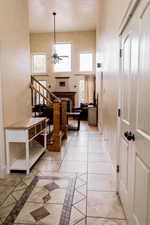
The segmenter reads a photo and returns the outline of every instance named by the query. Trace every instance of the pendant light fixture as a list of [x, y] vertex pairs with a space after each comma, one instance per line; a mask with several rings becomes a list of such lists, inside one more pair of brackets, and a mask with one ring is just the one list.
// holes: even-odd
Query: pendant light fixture
[[63, 59], [57, 54], [56, 49], [56, 21], [55, 16], [56, 18], [56, 12], [53, 12], [54, 22], [54, 41], [53, 52], [52, 59], [52, 63], [55, 64], [59, 63], [60, 62], [58, 61]]

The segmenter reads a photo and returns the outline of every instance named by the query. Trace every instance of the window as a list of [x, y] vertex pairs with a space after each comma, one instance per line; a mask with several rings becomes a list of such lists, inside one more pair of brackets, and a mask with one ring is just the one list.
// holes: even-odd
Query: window
[[83, 52], [81, 53], [80, 54], [80, 72], [92, 72], [93, 70], [93, 54], [89, 52]]
[[32, 73], [44, 73], [48, 72], [46, 70], [46, 54], [33, 54], [32, 57]]
[[80, 104], [85, 102], [85, 81], [86, 80], [82, 79], [79, 81], [79, 106]]
[[60, 63], [54, 64], [54, 72], [71, 72], [71, 44], [69, 43], [57, 43], [56, 46], [56, 53], [63, 59], [58, 62]]

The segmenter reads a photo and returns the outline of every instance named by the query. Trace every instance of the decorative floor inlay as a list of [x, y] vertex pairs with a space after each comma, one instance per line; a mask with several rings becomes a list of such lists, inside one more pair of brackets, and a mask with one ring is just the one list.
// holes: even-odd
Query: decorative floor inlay
[[[13, 202], [13, 206], [3, 222], [2, 225], [23, 224], [43, 224], [64, 225], [69, 225], [73, 200], [75, 189], [76, 180], [76, 176], [69, 177], [39, 176], [35, 176], [29, 186], [27, 186], [19, 199]], [[69, 184], [64, 187], [60, 187], [62, 186], [58, 184], [62, 181]], [[57, 203], [57, 197], [60, 197], [62, 201], [61, 203]], [[12, 193], [13, 198], [16, 196]]]

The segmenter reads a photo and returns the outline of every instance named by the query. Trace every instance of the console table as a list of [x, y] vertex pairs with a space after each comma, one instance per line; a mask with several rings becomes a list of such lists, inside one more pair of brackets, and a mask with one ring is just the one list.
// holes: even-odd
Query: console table
[[[47, 147], [46, 127], [47, 125], [46, 124], [47, 118], [30, 118], [26, 120], [19, 122], [16, 123], [6, 127], [5, 129], [6, 137], [6, 146], [7, 166], [7, 172], [10, 173], [10, 171], [15, 170], [21, 170], [26, 171], [27, 175], [28, 173], [29, 175], [30, 169], [33, 165], [45, 151]], [[10, 143], [24, 143], [25, 145], [25, 150], [21, 152], [21, 153], [18, 158], [11, 162], [10, 156], [11, 146], [10, 148]], [[43, 146], [34, 140], [40, 134], [44, 134], [44, 146]]]

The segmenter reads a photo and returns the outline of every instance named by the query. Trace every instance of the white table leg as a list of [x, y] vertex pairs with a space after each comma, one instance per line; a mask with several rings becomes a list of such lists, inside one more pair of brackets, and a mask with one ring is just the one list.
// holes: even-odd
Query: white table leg
[[45, 128], [44, 135], [44, 147], [46, 151], [47, 148], [47, 137], [46, 130]]
[[29, 143], [27, 140], [26, 145], [26, 173], [29, 174], [30, 170], [30, 168], [29, 165], [30, 167], [29, 162]]
[[7, 172], [9, 175], [10, 171], [10, 152], [9, 143], [6, 139], [6, 156], [7, 168]]

